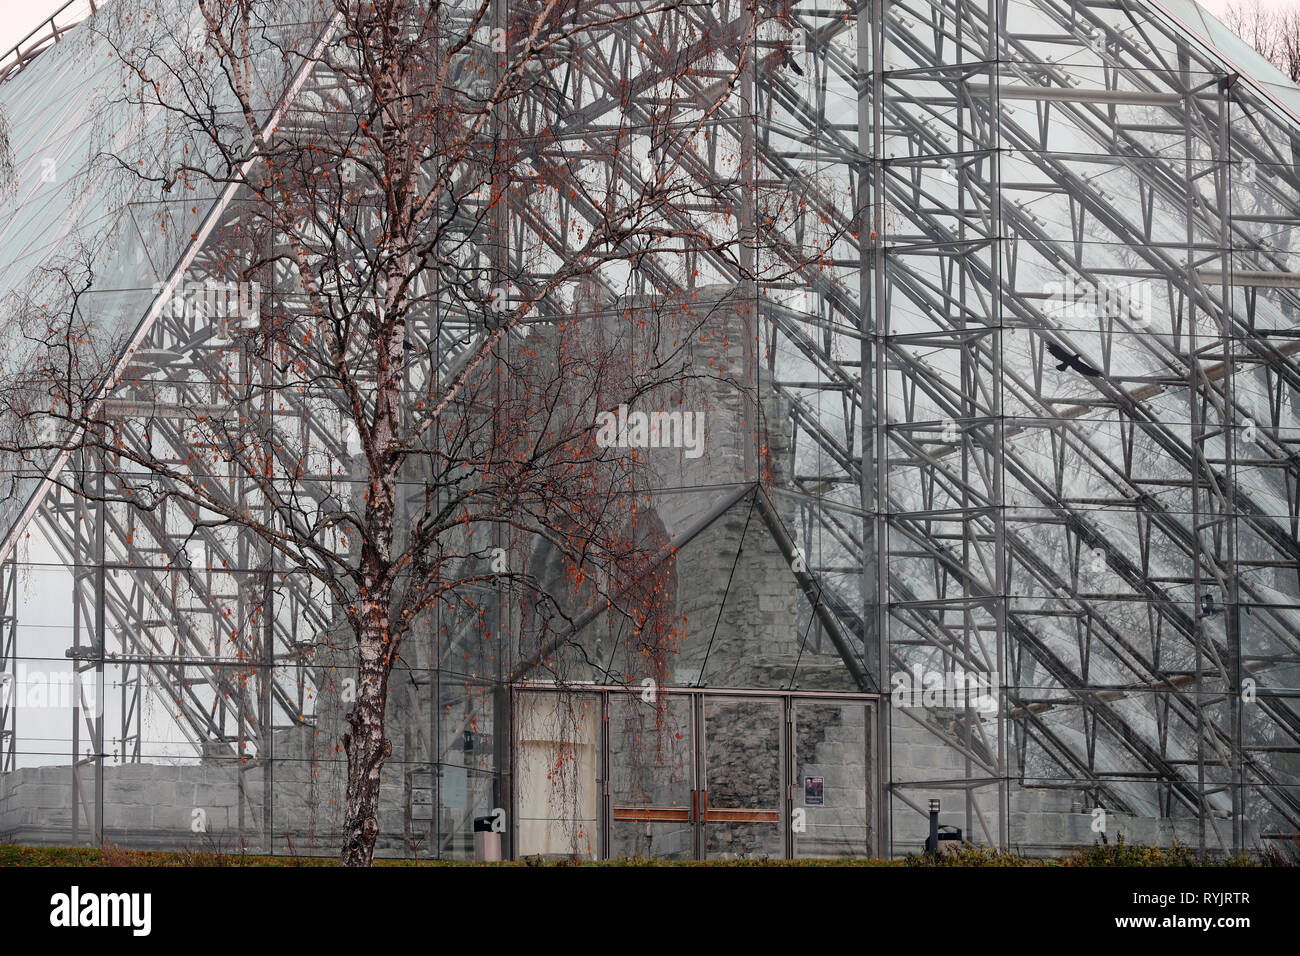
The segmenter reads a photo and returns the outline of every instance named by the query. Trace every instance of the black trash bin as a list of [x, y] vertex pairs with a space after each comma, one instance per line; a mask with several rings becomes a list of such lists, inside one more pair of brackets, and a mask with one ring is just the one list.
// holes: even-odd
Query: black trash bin
[[938, 829], [937, 851], [944, 852], [960, 849], [963, 841], [962, 830], [956, 826], [948, 825], [941, 825]]
[[925, 852], [938, 852], [951, 850], [959, 848], [963, 843], [962, 831], [959, 827], [948, 825], [936, 825], [935, 830], [935, 836], [927, 838], [925, 842]]

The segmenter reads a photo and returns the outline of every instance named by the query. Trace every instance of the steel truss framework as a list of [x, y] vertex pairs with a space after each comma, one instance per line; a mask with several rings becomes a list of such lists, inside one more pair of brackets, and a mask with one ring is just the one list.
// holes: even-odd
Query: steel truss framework
[[[1034, 845], [1036, 836], [1013, 823], [1016, 791], [1044, 787], [1123, 815], [1194, 819], [1201, 847], [1227, 851], [1300, 828], [1300, 690], [1300, 426], [1295, 222], [1300, 208], [1297, 117], [1154, 3], [1146, 0], [870, 0], [838, 6], [797, 3], [769, 27], [739, 91], [713, 125], [753, 160], [754, 178], [799, 185], [803, 229], [837, 237], [825, 261], [758, 291], [757, 392], [778, 402], [792, 435], [787, 482], [756, 495], [776, 540], [809, 556], [801, 586], [847, 663], [851, 689], [888, 692], [894, 676], [917, 666], [995, 675], [1001, 691], [996, 715], [928, 709], [915, 714], [930, 734], [958, 756], [965, 772], [940, 780], [890, 758], [890, 708], [883, 708], [879, 772], [894, 797], [881, 803], [880, 833], [938, 789], [959, 794], [969, 837], [988, 843]], [[277, 733], [313, 723], [321, 675], [299, 649], [334, 624], [322, 595], [243, 538], [156, 514], [118, 510], [55, 489], [34, 517], [58, 557], [75, 570], [74, 656], [79, 689], [109, 681], [121, 688], [111, 715], [84, 701], [73, 713], [74, 814], [95, 838], [106, 763], [142, 760], [141, 704], [150, 691], [166, 702], [195, 749], [251, 755], [265, 782], [260, 819], [269, 834]], [[639, 170], [603, 148], [600, 119], [621, 108], [633, 124], [654, 124], [648, 92], [668, 69], [650, 23], [635, 19], [554, 82], [564, 95], [531, 99], [523, 122], [635, 184]], [[220, 331], [169, 315], [150, 324], [136, 358], [180, 410], [212, 403]], [[444, 316], [413, 333], [447, 371], [482, 332], [469, 317]], [[332, 462], [348, 463], [346, 441], [287, 395], [276, 420]], [[747, 209], [754, 181], [736, 177], [715, 155], [684, 152], [683, 170]], [[11, 673], [23, 651], [15, 638], [15, 551], [10, 547], [0, 592], [0, 655]], [[503, 266], [527, 241], [560, 242], [526, 201], [513, 203]], [[1073, 307], [1062, 280], [1074, 288], [1141, 290], [1146, 310]], [[738, 38], [745, 28], [744, 6], [724, 3], [692, 14], [710, 37]], [[126, 438], [183, 449], [179, 415], [161, 413]], [[21, 731], [8, 707], [0, 717], [5, 770], [19, 765]], [[236, 200], [214, 205], [211, 235], [235, 233], [242, 211]], [[650, 265], [636, 277], [646, 292], [679, 293], [678, 281]], [[116, 462], [74, 461], [92, 487], [116, 481]], [[560, 221], [593, 219], [580, 194], [558, 198]], [[729, 64], [681, 82], [703, 102]], [[202, 276], [209, 250], [197, 245], [181, 272]], [[114, 400], [160, 402], [156, 386]], [[336, 493], [332, 470], [317, 485], [321, 503]], [[230, 502], [256, 507], [247, 489], [229, 487]], [[720, 257], [706, 267], [725, 282], [730, 268]], [[248, 354], [240, 375], [266, 374]]]

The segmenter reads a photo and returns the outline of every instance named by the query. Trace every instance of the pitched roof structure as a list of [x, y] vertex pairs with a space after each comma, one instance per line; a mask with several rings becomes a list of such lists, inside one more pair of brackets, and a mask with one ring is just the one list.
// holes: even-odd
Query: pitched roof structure
[[[742, 455], [720, 478], [682, 470], [656, 490], [669, 540], [711, 541], [709, 528], [734, 544], [730, 574], [700, 558], [698, 577], [677, 574], [680, 606], [712, 610], [711, 649], [733, 615], [756, 614], [764, 567], [737, 557], [758, 528], [791, 568], [781, 585], [818, 649], [766, 661], [788, 684], [826, 664], [826, 689], [889, 695], [892, 677], [918, 667], [996, 675], [1000, 705], [996, 713], [899, 713], [965, 764], [962, 779], [940, 778], [882, 746], [880, 772], [891, 786], [877, 826], [886, 851], [936, 785], [959, 792], [973, 831], [968, 837], [1056, 850], [1054, 838], [1024, 823], [1018, 830], [1016, 795], [1043, 789], [1135, 818], [1188, 821], [1207, 848], [1232, 850], [1300, 827], [1300, 90], [1190, 0], [1010, 0], [976, 8], [957, 0], [867, 0], [838, 10], [803, 2], [764, 33], [746, 106], [729, 103], [716, 128], [744, 140], [763, 179], [789, 183], [809, 221], [835, 237], [824, 266], [754, 299], [753, 338], [762, 345], [746, 359], [770, 423], [758, 443], [785, 455], [774, 477]], [[60, 262], [93, 263], [94, 285], [83, 306], [107, 338], [122, 342], [121, 366], [152, 356], [152, 375], [201, 366], [210, 331], [165, 317], [165, 303], [186, 278], [204, 274], [206, 245], [237, 215], [235, 190], [177, 201], [153, 193], [96, 160], [155, 134], [149, 115], [121, 115], [111, 105], [117, 69], [104, 23], [112, 3], [34, 55], [0, 57], [0, 94], [15, 182], [0, 207], [0, 296], [22, 302]], [[322, 679], [294, 649], [335, 624], [310, 583], [286, 580], [271, 637], [254, 692], [229, 667], [229, 649], [265, 656], [220, 619], [233, 591], [187, 574], [184, 608], [175, 600], [177, 564], [237, 568], [247, 564], [239, 543], [211, 530], [172, 531], [96, 514], [52, 481], [69, 456], [24, 467], [2, 513], [3, 559], [38, 525], [51, 551], [72, 566], [131, 570], [99, 583], [103, 619], [119, 638], [124, 682], [137, 682], [116, 737], [141, 760], [140, 686], [150, 685], [195, 749], [272, 752], [275, 736], [316, 721]], [[648, 123], [655, 74], [663, 66], [627, 54], [651, 27], [633, 17], [583, 69], [555, 77], [570, 96], [538, 107], [556, 138], [594, 137], [614, 113]], [[446, 625], [416, 696], [496, 672], [477, 624]], [[268, 69], [264, 78], [267, 128], [318, 78], [292, 69]], [[420, 345], [450, 368], [462, 355], [470, 326], [446, 325]], [[171, 0], [161, 23], [174, 41], [194, 11]], [[714, 183], [739, 177], [702, 157], [683, 170]], [[22, 748], [9, 718], [2, 722], [6, 770], [21, 763]], [[467, 725], [486, 706], [469, 691], [455, 702]], [[349, 455], [338, 433], [311, 436], [341, 460]], [[734, 5], [720, 4], [703, 28], [724, 32]], [[642, 277], [660, 295], [682, 293], [663, 275]], [[3, 634], [5, 667], [28, 653]], [[723, 287], [736, 277], [723, 262], [707, 263]], [[439, 763], [443, 739], [409, 762]], [[295, 24], [307, 36], [329, 38], [325, 24]]]

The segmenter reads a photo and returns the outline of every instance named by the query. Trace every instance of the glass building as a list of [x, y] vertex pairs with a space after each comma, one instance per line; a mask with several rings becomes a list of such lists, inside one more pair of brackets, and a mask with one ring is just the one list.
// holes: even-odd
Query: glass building
[[[497, 560], [565, 598], [544, 609], [508, 580], [468, 583], [421, 617], [407, 638], [390, 687], [379, 854], [472, 858], [476, 825], [499, 832], [507, 856], [898, 856], [921, 849], [932, 798], [966, 840], [1046, 856], [1101, 839], [1256, 853], [1300, 833], [1300, 279], [1295, 272], [1300, 214], [1300, 90], [1190, 0], [876, 0], [758, 5], [725, 0], [667, 19], [634, 0], [576, 7], [594, 26], [519, 99], [511, 126], [524, 141], [504, 205], [468, 186], [447, 216], [447, 263], [472, 238], [478, 269], [517, 290], [541, 283], [601, 217], [574, 182], [642, 184], [665, 169], [696, 198], [674, 213], [733, 235], [734, 249], [610, 265], [558, 288], [491, 356], [497, 391], [476, 392], [467, 416], [534, 389], [573, 417], [591, 411], [584, 370], [617, 359], [645, 378], [644, 401], [616, 408], [606, 444], [632, 450], [617, 500], [639, 559], [621, 579], [581, 583], [544, 535], [501, 527], [452, 547], [457, 573]], [[348, 628], [321, 581], [232, 527], [197, 520], [175, 499], [150, 510], [96, 500], [139, 481], [121, 461], [77, 452], [6, 458], [0, 574], [0, 841], [336, 854], [345, 769], [338, 743], [356, 681]], [[105, 147], [166, 157], [177, 141], [161, 116], [120, 101], [120, 44], [136, 30], [183, 56], [199, 23], [189, 0], [170, 0], [144, 25], [115, 3], [71, 2], [0, 62], [0, 101], [12, 174], [0, 204], [0, 287], [15, 316], [70, 274], [89, 278], [70, 309], [128, 370], [106, 405], [124, 444], [185, 454], [192, 419], [221, 418], [222, 382], [276, 384], [268, 428], [310, 464], [309, 507], [355, 504], [367, 466], [329, 393], [288, 388], [244, 335], [266, 316], [310, 311], [291, 275], [263, 271], [256, 314], [174, 304], [189, 284], [228, 280], [256, 234], [257, 202], [235, 187], [200, 186], [180, 198], [102, 162]], [[279, 0], [251, 94], [277, 134], [321, 122], [332, 78], [270, 55], [276, 42], [331, 43], [318, 3]], [[410, 394], [454, 372], [491, 331], [490, 321], [440, 293], [437, 267], [411, 329]], [[489, 28], [453, 64], [454, 82], [472, 94], [494, 40]], [[429, 476], [416, 464], [403, 474], [402, 527], [427, 509]], [[258, 488], [216, 475], [230, 508], [268, 508]], [[511, 24], [529, 5], [498, 0], [491, 24]], [[15, 330], [5, 368], [32, 358]]]

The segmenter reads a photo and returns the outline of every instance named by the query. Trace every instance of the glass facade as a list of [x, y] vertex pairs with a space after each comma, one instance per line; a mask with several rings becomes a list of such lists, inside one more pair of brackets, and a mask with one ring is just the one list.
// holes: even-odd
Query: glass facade
[[[744, 3], [727, 1], [652, 17], [630, 2], [591, 5], [589, 30], [501, 119], [517, 152], [502, 190], [488, 161], [463, 183], [411, 325], [404, 422], [419, 419], [418, 398], [457, 372], [492, 329], [448, 290], [455, 280], [529, 296], [601, 222], [598, 196], [667, 181], [678, 193], [663, 223], [712, 237], [717, 247], [606, 263], [551, 288], [458, 399], [457, 414], [494, 435], [434, 433], [402, 476], [398, 526], [411, 534], [457, 482], [456, 454], [506, 471], [524, 438], [596, 429], [600, 453], [566, 476], [615, 514], [621, 552], [586, 565], [571, 558], [586, 513], [544, 523], [487, 521], [445, 534], [438, 560], [465, 583], [418, 613], [391, 677], [378, 853], [471, 859], [477, 830], [500, 833], [506, 854], [693, 857], [902, 855], [922, 847], [930, 798], [969, 841], [1047, 855], [1101, 838], [1253, 852], [1300, 830], [1300, 375], [1296, 249], [1300, 93], [1190, 2], [1166, 0], [874, 0], [856, 7], [783, 2], [755, 26]], [[352, 634], [320, 576], [276, 557], [253, 535], [195, 518], [178, 499], [145, 510], [76, 493], [139, 485], [124, 461], [74, 454], [8, 462], [1, 592], [0, 840], [337, 853], [346, 765], [339, 744], [358, 680]], [[108, 40], [129, 28], [110, 5], [0, 82], [16, 179], [0, 218], [0, 290], [19, 303], [43, 287], [45, 266], [86, 256], [95, 280], [77, 308], [97, 335], [134, 350], [114, 407], [123, 441], [188, 458], [190, 418], [216, 418], [232, 384], [266, 392], [265, 426], [304, 466], [291, 483], [311, 516], [358, 506], [367, 469], [334, 394], [295, 382], [240, 335], [238, 318], [164, 304], [184, 283], [226, 279], [278, 242], [247, 193], [211, 188], [173, 202], [97, 166], [115, 76]], [[281, 131], [322, 125], [332, 85], [325, 69], [302, 73], [265, 54], [255, 94]], [[311, 313], [291, 270], [261, 271], [261, 319]], [[311, 44], [327, 29], [311, 3], [282, 3], [268, 38]], [[470, 96], [491, 72], [490, 31], [454, 60], [453, 81]], [[231, 509], [272, 511], [262, 490], [213, 470]], [[165, 123], [129, 114], [141, 151], [184, 148]], [[196, 22], [178, 0], [156, 26], [181, 50]], [[502, 0], [492, 24], [528, 12]], [[549, 475], [576, 460], [559, 447]]]

